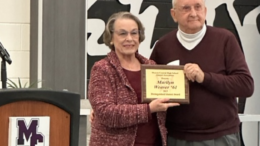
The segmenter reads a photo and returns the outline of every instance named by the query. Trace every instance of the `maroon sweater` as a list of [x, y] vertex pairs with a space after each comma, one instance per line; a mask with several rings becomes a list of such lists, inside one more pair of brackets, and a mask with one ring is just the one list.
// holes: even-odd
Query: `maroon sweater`
[[212, 139], [220, 137], [227, 134], [238, 132], [239, 121], [236, 98], [234, 97], [248, 97], [252, 95], [254, 89], [253, 80], [251, 76], [242, 51], [234, 35], [225, 29], [215, 28], [207, 26], [207, 30], [205, 35], [201, 42], [192, 50], [187, 50], [181, 45], [176, 36], [177, 30], [171, 32], [162, 37], [157, 43], [150, 58], [159, 64], [166, 64], [175, 60], [180, 60], [180, 65], [184, 65], [187, 63], [197, 63], [203, 71], [205, 75], [203, 83], [190, 83], [190, 104], [168, 109], [166, 121], [166, 125], [169, 135], [179, 139], [188, 140], [195, 140], [195, 141]]
[[[160, 133], [157, 122], [156, 113], [150, 114], [149, 112], [150, 116], [148, 123], [146, 123], [138, 124], [137, 132], [135, 142], [135, 146], [159, 146], [161, 145], [160, 138]], [[124, 69], [123, 69], [131, 86], [132, 86], [137, 96], [137, 100], [138, 104], [142, 104], [141, 101], [141, 71], [131, 71]], [[149, 107], [147, 103], [147, 108], [149, 108]]]

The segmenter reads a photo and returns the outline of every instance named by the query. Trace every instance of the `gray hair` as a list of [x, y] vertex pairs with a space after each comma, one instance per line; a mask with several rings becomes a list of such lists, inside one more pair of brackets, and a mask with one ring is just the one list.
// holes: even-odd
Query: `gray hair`
[[[177, 0], [172, 0], [172, 7], [173, 9], [175, 5]], [[204, 1], [204, 5], [206, 0], [202, 0]]]
[[129, 12], [117, 12], [119, 13], [115, 13], [109, 17], [108, 21], [106, 25], [105, 30], [103, 34], [103, 41], [111, 50], [115, 50], [113, 43], [112, 45], [111, 43], [114, 27], [115, 22], [118, 18], [119, 19], [125, 18], [133, 20], [137, 23], [139, 32], [139, 42], [141, 42], [145, 39], [144, 30], [143, 24], [141, 22], [138, 18]]

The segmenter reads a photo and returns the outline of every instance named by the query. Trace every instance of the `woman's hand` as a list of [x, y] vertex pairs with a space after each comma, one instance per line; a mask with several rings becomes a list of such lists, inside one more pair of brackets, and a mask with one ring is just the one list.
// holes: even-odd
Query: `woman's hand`
[[[156, 99], [152, 101], [149, 103], [150, 111], [151, 113], [163, 111], [166, 111], [169, 107], [178, 106], [181, 104], [177, 103], [166, 103], [170, 100], [166, 98], [162, 98], [164, 99]], [[94, 111], [92, 108], [89, 118], [89, 122], [92, 123], [93, 123], [95, 116]]]
[[151, 113], [163, 111], [166, 111], [169, 107], [178, 106], [181, 104], [177, 103], [168, 103], [169, 99], [165, 98], [161, 99], [162, 98], [157, 98], [159, 99], [156, 99], [152, 101], [149, 103], [150, 111]]
[[94, 119], [94, 110], [92, 109], [90, 114], [89, 121], [91, 123], [93, 123]]

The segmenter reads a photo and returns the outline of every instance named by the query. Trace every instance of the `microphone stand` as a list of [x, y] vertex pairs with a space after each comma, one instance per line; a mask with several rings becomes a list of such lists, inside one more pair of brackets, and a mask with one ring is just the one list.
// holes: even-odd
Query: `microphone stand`
[[6, 89], [7, 76], [6, 69], [6, 63], [4, 59], [2, 59], [1, 66], [1, 74], [2, 88], [5, 89]]
[[7, 76], [6, 69], [6, 63], [7, 61], [10, 65], [12, 62], [11, 58], [10, 60], [10, 56], [9, 54], [0, 41], [0, 57], [2, 58], [1, 67], [1, 74], [2, 88], [5, 89], [6, 87]]

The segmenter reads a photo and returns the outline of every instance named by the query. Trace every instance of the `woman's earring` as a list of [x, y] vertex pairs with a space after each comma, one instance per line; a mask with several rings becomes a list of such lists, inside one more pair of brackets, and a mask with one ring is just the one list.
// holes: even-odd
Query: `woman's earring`
[[113, 42], [110, 42], [110, 45], [113, 45]]

